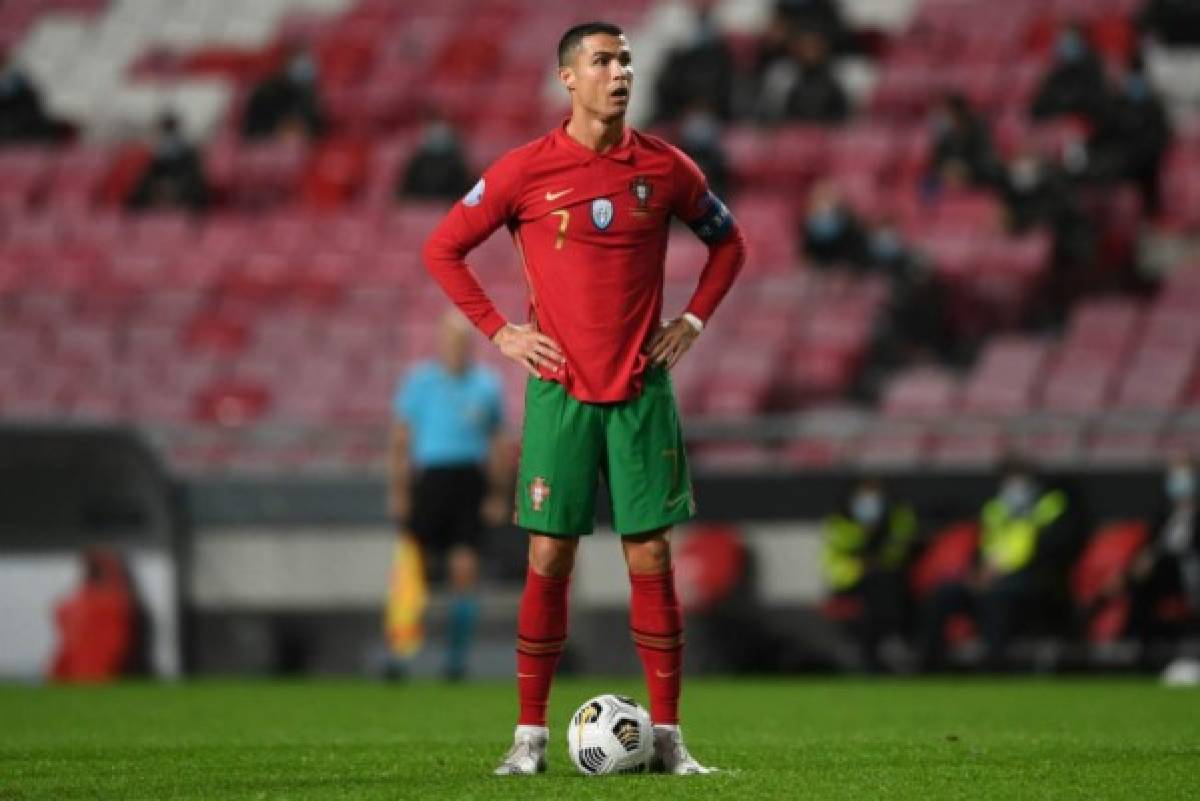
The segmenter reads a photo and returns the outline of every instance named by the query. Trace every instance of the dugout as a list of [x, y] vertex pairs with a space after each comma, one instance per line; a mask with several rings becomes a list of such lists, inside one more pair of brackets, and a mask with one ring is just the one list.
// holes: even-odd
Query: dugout
[[[394, 534], [386, 515], [384, 483], [379, 476], [277, 477], [224, 475], [196, 476], [186, 482], [195, 564], [188, 581], [195, 669], [199, 672], [282, 672], [353, 673], [362, 671], [380, 631], [380, 613]], [[826, 647], [816, 621], [824, 592], [820, 570], [820, 523], [860, 474], [856, 471], [708, 470], [699, 467], [693, 472], [701, 523], [730, 524], [741, 533], [757, 569], [754, 601], [761, 603], [770, 626], [793, 652], [787, 661], [797, 669], [828, 669], [832, 664], [819, 655]], [[611, 536], [600, 533], [584, 541], [573, 586], [571, 665], [583, 672], [625, 673], [638, 670], [626, 631], [628, 589], [619, 549]], [[1106, 520], [1153, 517], [1160, 499], [1162, 477], [1157, 465], [1138, 465], [1117, 469], [1066, 467], [1045, 472], [1046, 479], [1069, 490], [1084, 535]], [[488, 590], [477, 675], [502, 676], [511, 674], [512, 630], [523, 567], [524, 537], [517, 529], [492, 531], [484, 559]], [[894, 469], [873, 472], [918, 509], [925, 531], [958, 519], [974, 517], [995, 487], [996, 474], [989, 470]], [[706, 660], [698, 633], [688, 660], [695, 670], [720, 669], [720, 659]], [[430, 629], [437, 631], [442, 610], [434, 603]]]

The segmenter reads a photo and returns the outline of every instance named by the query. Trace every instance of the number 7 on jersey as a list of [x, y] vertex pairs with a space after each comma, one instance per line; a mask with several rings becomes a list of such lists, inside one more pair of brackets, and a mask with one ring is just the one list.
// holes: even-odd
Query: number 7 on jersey
[[555, 249], [562, 249], [565, 242], [566, 234], [570, 218], [570, 212], [564, 209], [552, 211], [551, 214], [561, 217], [555, 242]]

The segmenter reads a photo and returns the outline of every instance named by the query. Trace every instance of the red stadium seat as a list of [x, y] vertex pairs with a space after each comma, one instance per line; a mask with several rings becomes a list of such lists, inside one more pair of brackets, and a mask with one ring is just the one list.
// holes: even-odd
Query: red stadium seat
[[1124, 593], [1111, 594], [1120, 589], [1120, 582], [1128, 572], [1135, 557], [1147, 540], [1148, 533], [1146, 524], [1141, 521], [1112, 522], [1098, 530], [1091, 538], [1072, 571], [1070, 585], [1073, 603], [1079, 611], [1088, 613], [1088, 638], [1093, 643], [1111, 642], [1123, 633], [1128, 615], [1128, 600]]
[[939, 368], [921, 367], [911, 369], [894, 376], [883, 392], [882, 409], [885, 415], [898, 417], [940, 418], [952, 413], [956, 404], [959, 389], [957, 379], [949, 371]]
[[962, 521], [945, 527], [933, 535], [929, 545], [911, 567], [908, 575], [909, 587], [915, 599], [919, 601], [925, 599], [941, 584], [968, 580], [971, 573], [979, 540], [979, 527], [975, 521]]

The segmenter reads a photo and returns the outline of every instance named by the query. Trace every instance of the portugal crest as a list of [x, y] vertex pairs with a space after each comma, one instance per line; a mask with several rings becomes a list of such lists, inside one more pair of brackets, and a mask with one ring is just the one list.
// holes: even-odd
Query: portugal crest
[[602, 197], [592, 201], [591, 208], [591, 215], [593, 222], [597, 229], [602, 231], [607, 229], [613, 220], [613, 214], [614, 210], [613, 203], [607, 198]]
[[650, 198], [653, 192], [653, 187], [649, 180], [643, 176], [638, 176], [630, 183], [630, 191], [636, 199], [638, 210], [645, 210], [648, 206]]
[[531, 481], [528, 490], [532, 509], [535, 513], [542, 511], [543, 507], [548, 500], [551, 493], [550, 486], [543, 477], [538, 476]]

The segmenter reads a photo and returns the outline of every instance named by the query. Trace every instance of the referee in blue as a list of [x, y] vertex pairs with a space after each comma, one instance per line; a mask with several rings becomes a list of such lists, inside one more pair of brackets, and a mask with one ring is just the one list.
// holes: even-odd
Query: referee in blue
[[479, 608], [477, 589], [479, 566], [478, 550], [484, 523], [502, 525], [508, 508], [509, 450], [503, 427], [502, 385], [496, 372], [472, 363], [470, 350], [473, 330], [457, 310], [447, 312], [438, 325], [438, 357], [415, 365], [399, 385], [395, 395], [390, 454], [389, 508], [402, 536], [409, 532], [419, 542], [426, 565], [432, 561], [444, 564], [451, 595], [444, 676], [450, 680], [464, 679]]

